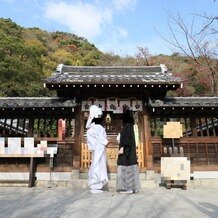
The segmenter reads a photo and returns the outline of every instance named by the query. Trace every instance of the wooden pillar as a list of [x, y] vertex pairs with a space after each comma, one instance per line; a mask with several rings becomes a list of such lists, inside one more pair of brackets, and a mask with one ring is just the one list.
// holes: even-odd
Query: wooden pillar
[[212, 126], [213, 136], [216, 137], [216, 133], [214, 121], [212, 116], [211, 120]]
[[28, 186], [29, 188], [34, 187], [35, 183], [35, 176], [36, 166], [35, 159], [34, 157], [30, 157], [30, 164], [29, 169], [30, 167], [29, 172], [29, 182]]
[[65, 130], [66, 132], [65, 127], [65, 120], [61, 119], [59, 119], [58, 122], [58, 138], [62, 140], [66, 139], [65, 138]]
[[41, 122], [40, 118], [38, 118], [37, 123], [37, 137], [41, 137], [40, 128], [40, 120]]
[[81, 146], [83, 141], [84, 135], [84, 119], [82, 111], [80, 106], [79, 106], [75, 108], [75, 143], [73, 149], [73, 167], [78, 168], [80, 167], [81, 151]]
[[143, 112], [143, 126], [144, 132], [143, 137], [143, 141], [145, 153], [145, 166], [146, 166], [148, 170], [153, 170], [153, 149], [151, 141], [151, 135], [150, 122], [150, 118], [147, 109], [145, 108]]
[[34, 119], [32, 118], [30, 119], [29, 120], [29, 125], [27, 135], [27, 136], [31, 137], [29, 136], [33, 136], [34, 130]]
[[191, 117], [190, 120], [190, 125], [192, 133], [192, 134], [193, 137], [197, 137], [197, 132], [196, 125], [197, 127], [196, 121], [196, 117]]
[[43, 122], [43, 128], [44, 138], [46, 135], [46, 119], [44, 117]]
[[25, 134], [26, 122], [26, 118], [24, 118], [23, 121], [22, 132], [24, 136]]
[[13, 122], [13, 118], [9, 119], [10, 121], [9, 135], [13, 134], [12, 133]]
[[207, 136], [209, 137], [210, 136], [208, 123], [207, 118], [205, 118], [206, 130]]
[[54, 123], [54, 119], [52, 117], [50, 120], [50, 125], [49, 129], [50, 137], [54, 137], [54, 134], [52, 130], [52, 127]]
[[7, 119], [4, 119], [4, 124], [3, 131], [3, 135], [4, 137], [6, 133]]
[[18, 134], [19, 128], [19, 117], [17, 120], [16, 131], [15, 129], [16, 134]]

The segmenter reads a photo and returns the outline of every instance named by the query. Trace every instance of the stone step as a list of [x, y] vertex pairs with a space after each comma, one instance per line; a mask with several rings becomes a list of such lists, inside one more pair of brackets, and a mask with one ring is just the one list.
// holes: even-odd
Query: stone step
[[3, 181], [5, 180], [1, 180], [0, 183], [0, 187], [28, 187], [29, 183], [29, 181], [23, 180], [9, 180]]
[[[88, 173], [81, 173], [76, 177], [72, 177], [72, 178], [87, 179], [88, 179]], [[117, 174], [115, 173], [108, 173], [108, 179], [111, 180], [116, 180], [117, 176]], [[139, 173], [139, 179], [142, 180], [147, 180], [147, 175], [144, 173]]]
[[[72, 170], [71, 173], [71, 179], [83, 179], [87, 180], [88, 178], [88, 172], [81, 172], [78, 170]], [[154, 172], [155, 171], [147, 171], [145, 172], [140, 172], [139, 175], [139, 179], [142, 180], [154, 180], [156, 176]], [[111, 180], [116, 180], [117, 176], [117, 174], [115, 173], [108, 173], [108, 179]]]
[[[81, 188], [88, 188], [88, 180], [84, 179], [72, 179], [68, 181], [68, 188], [74, 188], [72, 189], [76, 188], [74, 189]], [[154, 188], [159, 186], [160, 185], [153, 180], [140, 180], [141, 188], [143, 189], [150, 188]], [[106, 189], [112, 190], [116, 190], [116, 180], [112, 179], [113, 180], [109, 180], [107, 186], [106, 184]]]
[[0, 183], [0, 187], [28, 187], [28, 184], [18, 183]]
[[[72, 170], [71, 175], [71, 180], [68, 181], [68, 187], [71, 188], [88, 188], [88, 172], [80, 172], [79, 168], [78, 170]], [[141, 188], [151, 188], [158, 187], [159, 185], [159, 183], [157, 181], [156, 176], [154, 173], [154, 171], [148, 171], [144, 172], [140, 172], [139, 175], [140, 182], [141, 186]], [[117, 174], [115, 173], [108, 173], [108, 179], [109, 179], [107, 187], [109, 188], [107, 189], [116, 189], [116, 184]]]

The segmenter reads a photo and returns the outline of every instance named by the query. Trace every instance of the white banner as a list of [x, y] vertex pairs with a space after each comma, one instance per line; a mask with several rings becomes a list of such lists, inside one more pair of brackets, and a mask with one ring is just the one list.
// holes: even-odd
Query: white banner
[[82, 101], [82, 111], [89, 111], [89, 107], [90, 109], [91, 105], [95, 105], [101, 108], [103, 112], [104, 111], [111, 111], [114, 113], [123, 113], [123, 107], [127, 106], [130, 110], [135, 111], [142, 111], [142, 101], [130, 100], [108, 100], [102, 101], [94, 100], [92, 101]]

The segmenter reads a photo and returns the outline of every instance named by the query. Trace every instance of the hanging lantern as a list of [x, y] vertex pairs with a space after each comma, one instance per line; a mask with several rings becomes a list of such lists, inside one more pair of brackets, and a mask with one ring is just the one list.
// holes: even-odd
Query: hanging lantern
[[105, 120], [106, 124], [106, 129], [109, 130], [110, 129], [111, 119], [109, 112], [106, 116]]

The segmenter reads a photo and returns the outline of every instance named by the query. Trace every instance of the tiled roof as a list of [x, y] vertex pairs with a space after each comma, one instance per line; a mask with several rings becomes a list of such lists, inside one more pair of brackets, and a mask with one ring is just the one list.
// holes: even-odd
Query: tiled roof
[[147, 104], [148, 106], [157, 107], [218, 107], [218, 97], [166, 97], [166, 98], [159, 100], [152, 100]]
[[22, 108], [20, 107], [28, 108], [32, 108], [51, 107], [55, 108], [60, 107], [75, 107], [76, 105], [76, 104], [73, 99], [69, 99], [56, 97], [9, 97], [5, 98], [0, 98], [0, 108]]
[[181, 84], [181, 79], [173, 76], [167, 69], [164, 65], [156, 66], [121, 66], [117, 67], [113, 66], [114, 67], [108, 66], [89, 67], [73, 66], [68, 66], [62, 65], [57, 67], [57, 71], [52, 74], [52, 76], [45, 80], [45, 84]]
[[[31, 108], [36, 107], [34, 108], [51, 107], [69, 107], [73, 108], [77, 105], [73, 99], [62, 98], [56, 97], [8, 97], [4, 98], [0, 98], [0, 108], [20, 108], [24, 107], [27, 108]], [[151, 100], [149, 101], [146, 106], [155, 107], [214, 107], [214, 108], [218, 107], [218, 97], [167, 97], [163, 99]]]

